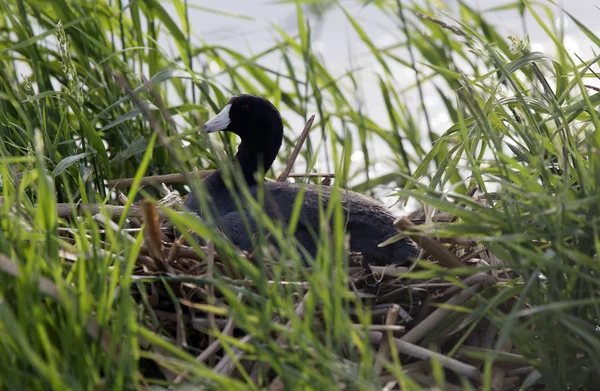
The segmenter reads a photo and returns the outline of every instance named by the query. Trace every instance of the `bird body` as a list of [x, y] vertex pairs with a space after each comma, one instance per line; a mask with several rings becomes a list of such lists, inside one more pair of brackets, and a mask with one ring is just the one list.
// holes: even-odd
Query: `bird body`
[[[293, 215], [297, 196], [303, 197], [295, 236], [300, 245], [312, 256], [316, 254], [318, 237], [320, 230], [321, 210], [327, 210], [333, 189], [329, 186], [311, 184], [264, 181], [258, 184], [255, 177], [261, 162], [266, 172], [275, 159], [283, 138], [283, 124], [276, 108], [264, 98], [252, 95], [241, 95], [232, 98], [222, 112], [207, 122], [205, 129], [209, 133], [223, 130], [232, 131], [242, 139], [235, 158], [239, 166], [253, 198], [258, 200], [259, 186], [263, 186], [264, 202], [262, 206], [266, 214], [272, 219], [287, 223]], [[362, 253], [365, 259], [378, 264], [406, 262], [415, 257], [418, 251], [417, 246], [407, 236], [380, 248], [380, 243], [399, 233], [393, 224], [395, 217], [380, 203], [371, 198], [349, 190], [339, 189], [346, 232], [350, 234], [349, 250]], [[224, 183], [221, 170], [217, 170], [202, 182], [211, 197], [211, 210], [215, 223], [236, 246], [243, 250], [250, 251], [254, 249], [252, 238], [257, 226], [245, 208], [239, 209], [231, 193], [240, 190], [234, 185], [230, 190]], [[186, 208], [200, 215], [202, 211], [194, 195], [190, 194], [184, 202]], [[245, 217], [250, 223], [249, 230], [244, 223]]]

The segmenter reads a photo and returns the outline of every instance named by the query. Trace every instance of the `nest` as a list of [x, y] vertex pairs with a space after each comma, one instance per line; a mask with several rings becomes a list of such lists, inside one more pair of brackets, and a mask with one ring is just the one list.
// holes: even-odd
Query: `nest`
[[[535, 369], [528, 360], [516, 352], [508, 339], [499, 342], [500, 334], [496, 324], [484, 314], [474, 323], [471, 313], [454, 309], [475, 307], [479, 293], [514, 280], [517, 276], [509, 269], [502, 267], [500, 262], [488, 249], [469, 240], [438, 240], [421, 234], [409, 235], [422, 249], [419, 258], [421, 262], [406, 266], [372, 266], [364, 263], [360, 253], [349, 253], [349, 289], [370, 311], [372, 322], [367, 331], [371, 345], [376, 351], [375, 370], [386, 390], [400, 389], [395, 377], [386, 371], [384, 363], [395, 359], [401, 362], [404, 373], [423, 386], [435, 386], [431, 361], [436, 360], [446, 373], [446, 389], [461, 389], [461, 383], [466, 377], [476, 387], [481, 386], [484, 361], [492, 353], [495, 357], [492, 367], [492, 390], [516, 389]], [[203, 248], [206, 257], [199, 256], [195, 250], [170, 237], [168, 224], [159, 224], [168, 217], [149, 201], [143, 201], [128, 212], [134, 227], [141, 218], [145, 223], [145, 242], [135, 267], [132, 294], [145, 310], [141, 320], [144, 326], [189, 353], [221, 375], [242, 379], [237, 360], [253, 380], [266, 379], [270, 390], [284, 389], [283, 381], [264, 363], [247, 357], [242, 349], [234, 348], [227, 353], [220, 340], [213, 337], [215, 327], [223, 335], [236, 339], [238, 345], [251, 344], [253, 336], [237, 325], [233, 317], [214, 309], [226, 307], [224, 299], [214, 284], [216, 274], [225, 284], [256, 293], [254, 283], [228, 268], [227, 259], [220, 256], [210, 244]], [[146, 358], [140, 366], [144, 376], [174, 383], [185, 383], [189, 375], [184, 372], [175, 372]], [[291, 284], [297, 288], [295, 312], [298, 317], [303, 317], [305, 300], [311, 284], [301, 280], [292, 281], [270, 280], [269, 284]], [[405, 278], [406, 273], [423, 270], [423, 263], [444, 267], [451, 278], [440, 277], [431, 279]], [[453, 216], [399, 218], [394, 225], [409, 233], [412, 227], [435, 219], [452, 224]], [[479, 266], [495, 266], [481, 271], [473, 270], [463, 279], [451, 272], [453, 268], [475, 268]], [[512, 298], [499, 304], [495, 309], [509, 314], [516, 299]], [[160, 203], [172, 205], [182, 201], [169, 192]], [[141, 339], [141, 348], [160, 354], [160, 350]], [[115, 206], [109, 212], [118, 217], [124, 211]], [[78, 208], [96, 213], [94, 206], [86, 205]], [[283, 335], [273, 335], [274, 339], [282, 343], [286, 340]], [[255, 254], [241, 253], [251, 262]], [[362, 327], [357, 321], [348, 327]], [[274, 317], [273, 324], [282, 320]], [[390, 357], [395, 349], [396, 358]], [[315, 325], [321, 320], [316, 316]]]

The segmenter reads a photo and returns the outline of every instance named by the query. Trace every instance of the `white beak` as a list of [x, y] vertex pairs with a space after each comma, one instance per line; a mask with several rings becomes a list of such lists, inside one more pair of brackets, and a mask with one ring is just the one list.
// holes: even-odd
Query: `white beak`
[[211, 133], [219, 131], [226, 129], [230, 123], [229, 112], [230, 112], [231, 104], [227, 104], [222, 111], [212, 118], [206, 122], [203, 131], [205, 133]]

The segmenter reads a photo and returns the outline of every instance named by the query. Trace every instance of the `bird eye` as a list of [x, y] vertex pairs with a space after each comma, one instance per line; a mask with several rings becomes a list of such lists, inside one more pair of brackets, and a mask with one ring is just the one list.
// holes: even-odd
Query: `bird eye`
[[241, 106], [241, 109], [244, 111], [248, 111], [250, 107], [248, 104], [245, 104]]

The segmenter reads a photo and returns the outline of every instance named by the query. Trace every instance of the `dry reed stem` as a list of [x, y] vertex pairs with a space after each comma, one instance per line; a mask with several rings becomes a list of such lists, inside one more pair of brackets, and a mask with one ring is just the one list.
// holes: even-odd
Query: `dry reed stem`
[[[244, 352], [241, 348], [236, 347], [232, 349], [232, 353], [233, 357], [229, 355], [225, 355], [217, 364], [213, 369], [213, 372], [220, 374], [227, 377], [231, 376], [231, 375], [235, 369], [235, 361], [239, 361], [239, 359], [243, 356]], [[248, 344], [254, 336], [252, 334], [248, 334], [239, 340], [239, 344], [242, 345]]]
[[[436, 240], [429, 237], [417, 235], [407, 235], [423, 249], [429, 253], [443, 266], [449, 268], [459, 268], [465, 266], [456, 255], [451, 252]], [[405, 231], [415, 225], [407, 217], [401, 217], [394, 222], [394, 226], [401, 231]]]
[[179, 258], [181, 251], [182, 246], [183, 238], [179, 238], [174, 241], [172, 246], [169, 248], [163, 248], [163, 253], [166, 254], [167, 258], [167, 264], [171, 265]]
[[[412, 343], [417, 343], [423, 338], [444, 319], [453, 312], [451, 309], [443, 308], [438, 308], [401, 338], [402, 341]], [[449, 299], [445, 304], [454, 306], [461, 305], [472, 297], [474, 293], [479, 292], [482, 288], [483, 284], [479, 283], [472, 287], [472, 291], [463, 291]]]
[[[375, 366], [375, 370], [377, 374], [381, 374], [383, 369], [384, 361], [390, 354], [390, 345], [393, 341], [393, 334], [391, 331], [387, 331], [382, 334], [382, 341], [380, 346], [376, 355]], [[397, 321], [400, 309], [400, 305], [394, 304], [389, 308], [386, 318], [385, 325], [390, 326], [395, 325]]]
[[[371, 331], [382, 331], [380, 332], [388, 331], [394, 333], [398, 332], [402, 332], [406, 331], [404, 326], [383, 324], [372, 324], [367, 327]], [[353, 324], [353, 326], [357, 328], [362, 329], [364, 328], [364, 325], [360, 324]], [[388, 312], [389, 314], [389, 310], [388, 308]], [[394, 303], [392, 306], [395, 305]]]
[[[145, 245], [143, 245], [137, 258], [137, 263], [148, 268], [154, 272], [158, 271], [162, 269], [153, 257], [148, 257], [143, 255], [151, 255], [151, 250]], [[116, 223], [110, 220], [106, 220], [105, 216], [98, 213], [92, 217], [103, 226], [109, 226], [114, 232], [118, 232], [123, 237], [132, 244], [136, 242], [136, 241], [127, 231], [120, 229]], [[105, 256], [109, 254], [102, 248], [97, 247], [93, 250]], [[118, 256], [114, 254], [110, 254], [114, 259]], [[125, 262], [122, 257], [118, 257], [121, 262]]]
[[183, 315], [182, 310], [180, 305], [176, 304], [174, 306], [176, 314], [176, 343], [177, 347], [182, 348], [188, 348], [187, 342], [185, 324], [183, 319]]
[[314, 121], [315, 115], [312, 115], [307, 122], [302, 132], [299, 137], [298, 141], [288, 161], [285, 169], [280, 175], [277, 179], [277, 182], [281, 182], [285, 181], [288, 177], [304, 143], [306, 139]]
[[[479, 362], [483, 361], [485, 355], [495, 355], [495, 364], [496, 364], [510, 371], [518, 368], [529, 367], [529, 361], [522, 355], [501, 350], [499, 351], [495, 351], [474, 346], [461, 346], [457, 352], [458, 355], [467, 357], [471, 360]], [[475, 357], [472, 353], [476, 354]]]
[[[419, 372], [415, 372], [410, 375], [410, 377], [419, 382], [421, 386], [425, 385], [430, 390], [438, 390], [438, 388], [434, 378], [432, 376], [428, 376], [424, 373]], [[448, 383], [447, 379], [445, 379], [443, 391], [464, 391], [464, 389], [455, 385]]]
[[[473, 366], [452, 358], [411, 343], [394, 337], [394, 341], [398, 352], [422, 360], [437, 359], [442, 366], [455, 372], [456, 373], [464, 375], [472, 379], [479, 381], [481, 380], [481, 373]], [[383, 334], [380, 332], [370, 332], [369, 334], [371, 342], [376, 345], [380, 344], [383, 338]]]
[[[221, 348], [221, 341], [217, 339], [212, 342], [207, 348], [203, 350], [201, 354], [196, 357], [195, 362], [202, 363], [208, 360], [209, 357], [214, 356], [217, 351]], [[231, 336], [233, 332], [234, 328], [233, 317], [229, 317], [225, 323], [223, 330], [221, 333], [226, 336]], [[181, 384], [187, 375], [187, 372], [180, 375], [174, 380], [174, 384]], [[206, 319], [206, 326], [210, 326], [217, 323], [216, 321], [212, 321], [212, 322], [208, 319]], [[242, 299], [243, 295], [240, 292], [237, 297], [238, 301]], [[193, 323], [200, 319], [193, 319]]]
[[[503, 388], [506, 376], [507, 371], [508, 370], [495, 362], [492, 366], [491, 387], [493, 391], [501, 391]], [[512, 343], [508, 338], [504, 343], [500, 350], [500, 351], [505, 352], [509, 352], [512, 348]]]
[[507, 378], [515, 376], [526, 376], [535, 371], [536, 369], [535, 367], [531, 366], [525, 366], [517, 368], [508, 370], [506, 374]]
[[[488, 273], [484, 272], [478, 272], [463, 279], [462, 282], [466, 287], [471, 287], [481, 283], [485, 287], [493, 285], [498, 281]], [[442, 293], [440, 297], [453, 296], [460, 292], [464, 290], [464, 287], [454, 284]]]
[[[183, 173], [178, 173], [159, 175], [146, 176], [141, 178], [140, 186], [146, 186], [150, 185], [154, 186], [158, 186], [162, 184], [181, 184], [186, 183], [186, 178], [196, 178], [203, 179], [217, 170], [212, 169], [210, 170], [200, 170], [190, 171]], [[335, 173], [290, 173], [287, 178], [335, 178]], [[122, 178], [108, 181], [108, 188], [120, 188], [131, 187], [136, 178]], [[265, 178], [266, 181], [274, 181], [273, 179]]]
[[[119, 191], [117, 197], [120, 203], [124, 206], [128, 204], [129, 200], [127, 196], [123, 193]], [[130, 224], [131, 225], [136, 226], [141, 229], [142, 224], [139, 220], [133, 217], [129, 216], [128, 217]]]
[[[158, 186], [161, 184], [178, 184], [186, 182], [186, 176], [189, 178], [198, 178], [203, 179], [215, 171], [216, 170], [197, 170], [183, 173], [147, 176], [142, 178], [141, 181], [140, 186], [146, 186], [151, 185]], [[136, 178], [122, 178], [108, 181], [108, 187], [113, 188], [118, 188], [129, 187], [132, 185]]]
[[101, 225], [106, 227], [110, 227], [114, 232], [119, 234], [131, 244], [136, 243], [136, 239], [132, 236], [126, 231], [121, 230], [118, 224], [111, 220], [107, 220], [104, 215], [98, 213], [93, 216], [93, 219]]
[[[120, 206], [100, 204], [86, 204], [64, 203], [57, 203], [56, 206], [58, 217], [65, 218], [73, 216], [73, 211], [77, 215], [82, 215], [86, 213], [93, 215], [105, 212], [109, 216], [114, 219], [120, 218], [126, 212], [126, 208], [124, 206]], [[141, 207], [133, 205], [131, 205], [126, 216], [129, 218], [136, 218], [140, 219], [143, 218], [143, 211]], [[169, 220], [169, 216], [166, 212], [159, 209], [157, 213], [159, 220]]]

